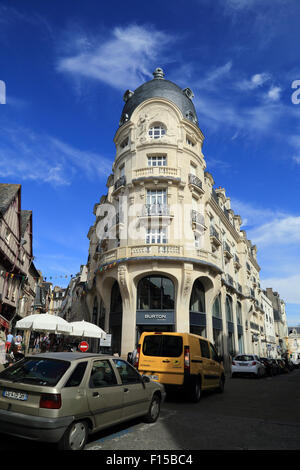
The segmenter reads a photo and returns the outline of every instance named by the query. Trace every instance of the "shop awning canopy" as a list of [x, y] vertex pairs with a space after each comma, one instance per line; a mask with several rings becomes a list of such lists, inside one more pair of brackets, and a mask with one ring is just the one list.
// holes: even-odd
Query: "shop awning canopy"
[[40, 314], [33, 314], [23, 318], [16, 323], [16, 327], [17, 329], [56, 333], [57, 334], [70, 334], [72, 331], [72, 325], [62, 318], [57, 316], [46, 313], [42, 313]]
[[72, 328], [72, 332], [69, 334], [72, 336], [84, 337], [95, 338], [101, 338], [106, 339], [106, 332], [96, 325], [85, 321], [79, 321], [75, 322], [68, 323], [70, 324]]

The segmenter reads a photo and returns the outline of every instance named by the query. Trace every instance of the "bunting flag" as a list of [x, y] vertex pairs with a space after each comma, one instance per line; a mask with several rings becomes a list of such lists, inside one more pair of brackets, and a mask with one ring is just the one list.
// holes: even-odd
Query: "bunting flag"
[[[26, 279], [28, 279], [28, 276], [21, 274], [14, 273], [1, 270], [0, 271], [0, 276], [1, 276], [7, 279], [20, 279], [23, 281]], [[48, 278], [49, 279], [52, 280], [56, 279], [60, 279], [65, 278], [65, 279], [69, 278], [73, 278], [73, 274], [70, 275], [68, 274], [64, 275], [60, 275], [47, 277], [31, 277], [35, 280], [39, 280], [41, 279], [46, 282]]]

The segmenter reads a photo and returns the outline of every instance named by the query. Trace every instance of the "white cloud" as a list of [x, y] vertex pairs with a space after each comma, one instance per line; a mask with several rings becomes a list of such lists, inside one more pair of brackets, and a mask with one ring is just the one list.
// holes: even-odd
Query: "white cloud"
[[0, 130], [0, 177], [12, 180], [18, 180], [22, 181], [29, 180], [44, 183], [48, 183], [54, 186], [61, 186], [70, 185], [75, 176], [84, 177], [90, 180], [108, 175], [111, 170], [112, 162], [98, 154], [90, 151], [80, 150], [56, 138], [46, 135], [37, 134], [31, 130], [22, 127], [6, 126], [2, 126]]
[[274, 247], [278, 245], [291, 245], [300, 243], [300, 216], [289, 216], [287, 217], [277, 218], [258, 227], [250, 231], [252, 241], [261, 246], [265, 246], [268, 245]]
[[126, 27], [118, 27], [114, 28], [110, 37], [105, 40], [99, 38], [87, 43], [88, 42], [79, 37], [74, 38], [76, 45], [76, 50], [73, 55], [62, 58], [58, 61], [57, 70], [70, 74], [75, 77], [84, 77], [99, 80], [119, 89], [129, 88], [131, 87], [136, 88], [146, 78], [152, 78], [152, 72], [159, 53], [160, 57], [164, 48], [171, 40], [170, 36], [163, 32], [147, 26], [130, 25]]
[[272, 87], [271, 87], [267, 94], [267, 98], [272, 101], [277, 102], [275, 101], [279, 101], [282, 90], [280, 87], [274, 86]]
[[243, 80], [237, 83], [237, 87], [241, 89], [242, 90], [253, 90], [258, 88], [265, 84], [265, 83], [271, 79], [271, 75], [267, 73], [257, 73], [252, 76], [250, 80]]
[[269, 278], [261, 280], [261, 283], [264, 289], [268, 287], [272, 287], [275, 291], [279, 292], [281, 298], [289, 303], [296, 304], [300, 304], [300, 291], [299, 287], [300, 283], [300, 274], [295, 275], [283, 278]]
[[219, 84], [221, 80], [229, 76], [230, 73], [232, 68], [232, 61], [228, 61], [227, 63], [221, 66], [217, 67], [216, 67], [209, 72], [203, 79], [198, 80], [195, 84], [196, 87], [200, 89], [214, 89]]

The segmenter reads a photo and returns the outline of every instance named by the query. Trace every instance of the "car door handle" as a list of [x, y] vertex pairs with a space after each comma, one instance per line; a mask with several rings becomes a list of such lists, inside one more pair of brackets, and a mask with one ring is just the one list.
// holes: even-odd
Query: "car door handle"
[[166, 363], [170, 363], [172, 361], [168, 360], [164, 360], [161, 362]]
[[93, 397], [100, 397], [100, 394], [98, 392], [94, 392], [93, 395]]
[[124, 392], [127, 393], [129, 392], [129, 389], [128, 388], [124, 388]]

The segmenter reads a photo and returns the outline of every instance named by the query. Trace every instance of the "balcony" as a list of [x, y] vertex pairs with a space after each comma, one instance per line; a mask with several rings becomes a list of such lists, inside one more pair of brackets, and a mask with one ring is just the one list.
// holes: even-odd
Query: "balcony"
[[218, 232], [217, 231], [214, 226], [211, 225], [210, 228], [210, 239], [212, 246], [213, 251], [216, 251], [221, 245], [221, 243]]
[[223, 244], [223, 248], [225, 259], [226, 257], [227, 262], [234, 257], [233, 256], [231, 252], [229, 244], [225, 241]]
[[237, 291], [242, 294], [243, 292], [241, 284], [237, 283]]
[[231, 276], [228, 274], [226, 274], [226, 280], [228, 284], [232, 287], [234, 287], [234, 281], [232, 277], [233, 276]]
[[191, 213], [191, 220], [193, 224], [200, 225], [204, 226], [204, 215], [199, 212], [195, 210], [192, 210]]
[[168, 204], [147, 204], [143, 206], [142, 217], [170, 217], [170, 209]]
[[239, 258], [235, 253], [234, 258], [234, 266], [236, 270], [239, 270], [241, 267], [240, 260]]
[[203, 194], [204, 192], [203, 188], [202, 187], [202, 181], [195, 175], [190, 173], [189, 176], [189, 185], [193, 186], [193, 187], [198, 193]]
[[125, 187], [126, 185], [126, 177], [124, 176], [122, 176], [115, 182], [114, 187], [114, 191], [116, 191], [120, 189], [121, 187]]
[[172, 179], [176, 179], [180, 180], [181, 174], [180, 169], [164, 166], [157, 167], [159, 166], [154, 167], [149, 167], [142, 168], [135, 170], [135, 178], [138, 179], [145, 179], [153, 177], [154, 178], [160, 179], [160, 178], [164, 179], [167, 177], [171, 177]]

